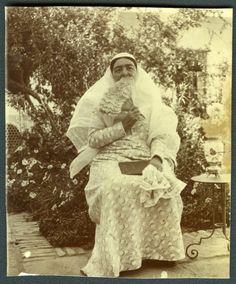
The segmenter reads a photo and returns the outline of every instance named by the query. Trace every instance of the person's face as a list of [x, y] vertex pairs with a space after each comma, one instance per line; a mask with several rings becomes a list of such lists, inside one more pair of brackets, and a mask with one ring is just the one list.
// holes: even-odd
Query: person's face
[[134, 63], [130, 60], [126, 58], [119, 58], [114, 64], [112, 71], [113, 78], [115, 82], [119, 81], [122, 78], [126, 77], [135, 79], [137, 71], [135, 66]]

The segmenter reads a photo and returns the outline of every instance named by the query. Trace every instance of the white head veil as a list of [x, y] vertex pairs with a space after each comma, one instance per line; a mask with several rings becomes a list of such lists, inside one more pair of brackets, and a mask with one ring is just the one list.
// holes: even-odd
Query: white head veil
[[[175, 161], [176, 155], [179, 148], [179, 137], [176, 132], [177, 120], [176, 116], [173, 111], [162, 103], [160, 90], [156, 85], [148, 74], [137, 64], [137, 76], [133, 87], [132, 98], [134, 105], [139, 108], [140, 112], [149, 120], [149, 128], [148, 141], [149, 145], [154, 137], [160, 137], [167, 150], [171, 159]], [[66, 135], [70, 139], [77, 149], [79, 154], [75, 160], [72, 163], [70, 168], [72, 176], [76, 175], [83, 167], [90, 163], [94, 156], [98, 153], [99, 149], [93, 149], [88, 146], [88, 130], [97, 125], [91, 125], [91, 119], [93, 111], [98, 107], [101, 100], [104, 95], [115, 83], [109, 66], [106, 71], [104, 76], [93, 85], [83, 96], [79, 101], [76, 107], [67, 132]], [[135, 59], [130, 53], [119, 53], [112, 60], [120, 58], [130, 58], [134, 61]]]

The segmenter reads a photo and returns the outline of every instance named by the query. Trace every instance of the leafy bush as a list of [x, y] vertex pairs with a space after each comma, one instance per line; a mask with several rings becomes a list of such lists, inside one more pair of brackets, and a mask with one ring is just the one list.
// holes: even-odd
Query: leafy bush
[[90, 220], [88, 214], [88, 210], [84, 192], [84, 188], [88, 180], [89, 169], [85, 168], [78, 176], [72, 180], [69, 177], [69, 162], [74, 154], [74, 150], [66, 140], [59, 145], [55, 144], [53, 148], [46, 146], [47, 152], [45, 152], [45, 144], [41, 145], [37, 142], [32, 141], [38, 141], [37, 136], [29, 133], [24, 134], [25, 139], [23, 145], [17, 148], [15, 152], [8, 156], [8, 191], [7, 195], [8, 205], [8, 211], [13, 212], [19, 212], [26, 211], [31, 212], [34, 219], [39, 221], [40, 230], [52, 245], [62, 246], [77, 245], [87, 246], [93, 243], [95, 226]]
[[[8, 32], [7, 43], [7, 88], [9, 92], [8, 100], [10, 105], [27, 113], [34, 124], [32, 130], [23, 134], [24, 141], [20, 147], [8, 156], [8, 211], [30, 211], [39, 222], [41, 231], [53, 245], [85, 245], [93, 242], [94, 226], [88, 216], [84, 188], [88, 180], [88, 168], [84, 169], [74, 181], [69, 180], [69, 164], [76, 155], [76, 151], [64, 136], [77, 101], [90, 86], [103, 74], [109, 59], [117, 52], [127, 51], [133, 53], [145, 68], [153, 77], [155, 81], [165, 88], [165, 102], [173, 107], [179, 118], [178, 130], [182, 142], [178, 157], [178, 167], [176, 173], [179, 178], [187, 182], [194, 176], [204, 171], [205, 163], [202, 147], [205, 132], [199, 127], [198, 118], [205, 118], [205, 101], [200, 99], [192, 83], [194, 72], [200, 72], [202, 77], [207, 77], [206, 62], [207, 51], [203, 50], [186, 50], [177, 48], [177, 41], [182, 32], [192, 27], [199, 27], [209, 16], [209, 11], [189, 9], [181, 9], [165, 23], [157, 13], [141, 13], [137, 15], [139, 28], [131, 34], [129, 30], [114, 20], [117, 16], [116, 9], [111, 8], [103, 9], [72, 8], [46, 7], [13, 7], [7, 11], [7, 28]], [[183, 224], [195, 228], [205, 226], [204, 216], [208, 219], [211, 209], [204, 203], [198, 202], [198, 196], [191, 196], [188, 186], [182, 194], [184, 205]], [[168, 87], [175, 91], [175, 100], [167, 94]]]
[[[207, 229], [212, 228], [213, 222], [213, 210], [215, 215], [214, 220], [215, 224], [223, 223], [222, 216], [223, 213], [222, 208], [222, 201], [221, 192], [218, 185], [208, 184], [197, 185], [190, 182], [189, 183], [182, 194], [184, 202], [184, 209], [181, 223], [184, 228], [191, 231], [192, 230]], [[229, 226], [230, 220], [230, 205], [229, 200], [228, 191], [227, 189], [226, 207], [226, 221]]]

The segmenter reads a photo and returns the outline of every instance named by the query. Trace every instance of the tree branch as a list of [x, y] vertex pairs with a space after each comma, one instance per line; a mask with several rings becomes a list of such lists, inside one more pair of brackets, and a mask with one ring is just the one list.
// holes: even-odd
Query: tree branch
[[37, 100], [41, 105], [44, 109], [49, 119], [52, 129], [57, 133], [59, 132], [55, 126], [55, 119], [53, 118], [53, 114], [51, 110], [41, 99], [39, 95], [31, 90], [31, 89], [24, 85], [11, 79], [9, 79], [8, 82], [7, 86], [10, 92], [15, 93], [13, 94], [23, 95], [29, 104], [30, 106], [34, 111], [36, 114], [36, 109], [30, 98], [30, 96]]

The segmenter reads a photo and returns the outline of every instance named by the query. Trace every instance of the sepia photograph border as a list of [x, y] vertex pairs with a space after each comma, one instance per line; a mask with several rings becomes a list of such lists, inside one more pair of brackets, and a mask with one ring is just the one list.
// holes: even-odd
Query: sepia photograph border
[[[0, 283], [9, 284], [21, 283], [28, 284], [46, 283], [49, 284], [64, 283], [68, 284], [77, 283], [92, 283], [96, 284], [105, 283], [182, 283], [232, 283], [236, 283], [236, 235], [235, 230], [236, 226], [236, 222], [235, 218], [236, 214], [236, 160], [235, 156], [236, 142], [236, 109], [236, 43], [236, 0], [153, 0], [155, 1], [148, 0], [144, 1], [138, 0], [108, 0], [92, 1], [80, 0], [68, 1], [64, 0], [46, 1], [29, 0], [21, 1], [2, 0], [0, 3], [0, 26], [1, 32], [0, 51], [0, 80], [1, 94], [0, 98], [1, 116], [0, 120], [1, 134], [0, 146], [1, 148], [1, 161], [0, 165], [1, 179], [0, 202], [0, 267]], [[232, 222], [231, 220], [230, 253], [230, 279], [187, 279], [160, 279], [102, 278], [59, 276], [41, 276], [11, 277], [7, 276], [7, 232], [5, 182], [6, 169], [5, 164], [5, 152], [6, 148], [5, 143], [5, 70], [5, 41], [4, 37], [5, 31], [5, 8], [12, 6], [112, 6], [117, 7], [126, 6], [139, 7], [182, 8], [233, 8], [233, 37], [232, 60], [232, 122], [231, 126], [232, 136], [232, 152], [231, 156], [232, 160], [231, 175], [231, 202], [232, 206], [231, 210]]]

